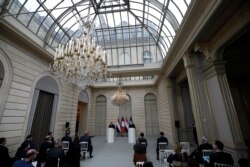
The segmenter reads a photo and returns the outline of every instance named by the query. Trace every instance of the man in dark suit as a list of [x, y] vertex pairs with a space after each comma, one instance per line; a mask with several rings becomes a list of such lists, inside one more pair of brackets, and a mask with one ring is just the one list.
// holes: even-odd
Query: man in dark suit
[[47, 155], [47, 151], [55, 146], [53, 145], [51, 140], [51, 136], [47, 135], [45, 138], [43, 143], [41, 144], [40, 149], [38, 156], [38, 160], [39, 164], [44, 163], [46, 161]]
[[215, 140], [215, 142], [213, 146], [215, 151], [214, 153], [209, 156], [210, 157], [209, 159], [210, 163], [209, 161], [209, 166], [212, 167], [214, 166], [214, 163], [218, 163], [227, 164], [233, 165], [234, 163], [234, 161], [232, 157], [229, 153], [226, 153], [222, 150], [224, 149], [224, 145], [221, 141]]
[[90, 154], [90, 158], [94, 157], [92, 155], [93, 148], [90, 136], [89, 137], [87, 130], [83, 136], [81, 136], [80, 141], [81, 142], [88, 142], [88, 151]]
[[68, 131], [66, 131], [66, 133], [64, 137], [62, 137], [61, 141], [68, 141], [71, 146], [72, 143], [72, 138], [70, 136], [70, 132]]
[[140, 139], [137, 139], [136, 144], [135, 143], [133, 150], [134, 148], [134, 154], [133, 161], [136, 166], [136, 162], [141, 161], [145, 161], [143, 162], [147, 161], [146, 152], [146, 148], [144, 144], [141, 144]]
[[157, 158], [155, 159], [159, 160], [159, 143], [160, 143], [164, 142], [167, 143], [168, 146], [168, 140], [165, 136], [164, 138], [164, 132], [160, 132], [160, 136], [157, 140], [157, 145], [156, 150]]
[[109, 128], [111, 128], [115, 129], [115, 125], [111, 122], [109, 125]]
[[138, 139], [140, 142], [141, 143], [145, 143], [146, 148], [148, 144], [147, 145], [147, 141], [144, 137], [144, 133], [142, 132], [141, 131], [140, 136]]
[[6, 142], [6, 138], [2, 137], [4, 138], [0, 138], [0, 165], [6, 167], [10, 167], [12, 164], [12, 159], [9, 155], [8, 148], [5, 146]]
[[202, 157], [202, 150], [213, 150], [213, 146], [212, 145], [208, 143], [208, 139], [204, 136], [202, 138], [202, 144], [189, 155], [189, 162], [190, 166], [199, 166], [199, 164], [203, 164], [204, 162], [203, 158]]

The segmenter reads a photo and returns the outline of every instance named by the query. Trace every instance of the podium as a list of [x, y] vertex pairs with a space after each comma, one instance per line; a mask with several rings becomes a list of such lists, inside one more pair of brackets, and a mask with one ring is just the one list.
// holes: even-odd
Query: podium
[[114, 129], [112, 128], [108, 128], [107, 131], [107, 143], [114, 143]]
[[128, 133], [128, 143], [135, 143], [136, 139], [135, 138], [135, 128], [129, 128]]

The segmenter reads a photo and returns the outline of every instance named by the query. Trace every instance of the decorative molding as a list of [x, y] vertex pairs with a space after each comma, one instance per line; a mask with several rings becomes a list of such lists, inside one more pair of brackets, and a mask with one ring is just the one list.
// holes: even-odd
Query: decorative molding
[[203, 42], [199, 43], [196, 43], [194, 47], [193, 48], [194, 54], [196, 54], [204, 56], [206, 61], [210, 61], [208, 62], [214, 61], [214, 54], [213, 52], [209, 50], [208, 43], [204, 43]]

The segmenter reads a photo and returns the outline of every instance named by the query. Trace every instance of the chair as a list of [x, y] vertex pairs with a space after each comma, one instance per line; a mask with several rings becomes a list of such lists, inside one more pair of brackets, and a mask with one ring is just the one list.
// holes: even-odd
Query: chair
[[174, 154], [176, 152], [173, 150], [165, 150], [164, 164], [164, 167], [169, 167], [169, 162], [168, 164], [167, 159], [170, 154]]
[[147, 146], [146, 143], [147, 142], [141, 142], [141, 144], [145, 145], [145, 148]]
[[189, 154], [190, 150], [189, 152], [190, 147], [190, 143], [188, 142], [180, 142], [181, 150], [182, 153], [186, 152], [189, 156]]
[[166, 158], [166, 152], [164, 151], [168, 149], [167, 148], [168, 143], [166, 142], [161, 142], [157, 145], [159, 145], [159, 158], [161, 162], [164, 158], [165, 156]]
[[69, 149], [69, 142], [67, 141], [62, 141], [62, 149], [64, 150], [65, 154], [66, 154]]
[[211, 150], [202, 150], [202, 156], [207, 156], [211, 155], [214, 151], [210, 149]]
[[88, 148], [88, 142], [81, 142], [79, 143], [81, 148], [81, 153], [82, 157], [83, 157], [87, 158]]
[[233, 167], [233, 165], [229, 164], [224, 164], [218, 163], [214, 163], [214, 167]]
[[140, 161], [136, 162], [136, 167], [143, 167], [144, 162], [142, 161], [138, 162]]

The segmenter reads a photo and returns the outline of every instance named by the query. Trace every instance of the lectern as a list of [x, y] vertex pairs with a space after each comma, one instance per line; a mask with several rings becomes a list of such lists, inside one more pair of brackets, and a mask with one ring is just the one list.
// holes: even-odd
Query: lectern
[[108, 128], [107, 131], [107, 143], [114, 143], [114, 129], [112, 128]]
[[136, 141], [135, 136], [135, 128], [129, 128], [128, 133], [128, 143], [135, 143], [135, 139]]

